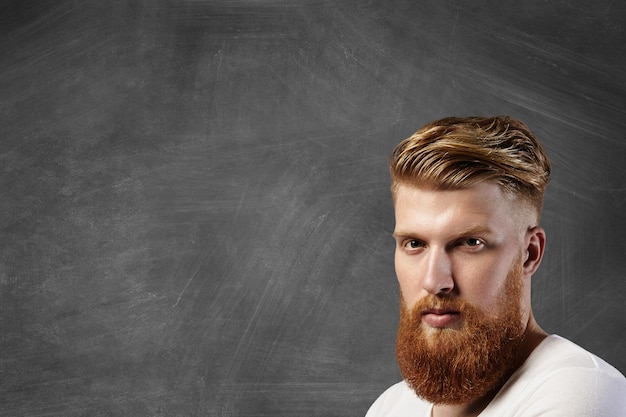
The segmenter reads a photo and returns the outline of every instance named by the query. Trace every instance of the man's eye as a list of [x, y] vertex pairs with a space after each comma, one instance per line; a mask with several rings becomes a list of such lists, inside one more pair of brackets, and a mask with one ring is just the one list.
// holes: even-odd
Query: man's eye
[[417, 249], [421, 247], [423, 247], [423, 243], [417, 240], [411, 240], [406, 243], [406, 247], [410, 249]]
[[468, 246], [474, 247], [482, 244], [483, 243], [482, 240], [475, 238], [469, 238], [465, 240], [465, 244]]

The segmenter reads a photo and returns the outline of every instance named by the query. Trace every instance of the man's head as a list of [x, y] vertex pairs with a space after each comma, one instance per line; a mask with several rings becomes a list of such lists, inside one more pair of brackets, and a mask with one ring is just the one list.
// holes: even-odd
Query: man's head
[[550, 166], [545, 153], [535, 138], [521, 122], [501, 117], [489, 119], [476, 118], [456, 119], [448, 118], [427, 125], [396, 148], [390, 161], [396, 221], [394, 236], [396, 240], [395, 266], [401, 291], [401, 316], [397, 347], [398, 361], [405, 378], [418, 394], [435, 403], [465, 403], [477, 400], [498, 387], [509, 372], [517, 365], [529, 327], [535, 325], [530, 306], [530, 278], [540, 263], [545, 245], [545, 234], [538, 224], [544, 191], [549, 178]]

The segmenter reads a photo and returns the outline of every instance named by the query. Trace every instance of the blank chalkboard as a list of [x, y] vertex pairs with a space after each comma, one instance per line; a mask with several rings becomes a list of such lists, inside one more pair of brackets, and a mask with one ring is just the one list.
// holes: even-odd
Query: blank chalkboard
[[9, 1], [0, 4], [1, 167], [0, 314], [0, 416], [362, 416], [379, 393], [400, 378], [394, 354], [399, 294], [393, 268], [393, 216], [386, 162], [392, 147], [428, 121], [445, 116], [509, 114], [526, 122], [545, 144], [553, 162], [554, 176], [547, 193], [543, 222], [548, 234], [547, 255], [533, 282], [533, 304], [538, 321], [547, 331], [566, 336], [626, 372], [626, 215], [626, 5], [612, 1], [448, 1], [271, 0]]

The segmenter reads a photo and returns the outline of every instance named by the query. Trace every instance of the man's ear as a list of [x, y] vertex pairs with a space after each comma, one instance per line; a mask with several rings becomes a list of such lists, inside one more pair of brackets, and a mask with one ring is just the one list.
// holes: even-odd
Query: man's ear
[[526, 234], [526, 254], [522, 269], [523, 277], [528, 277], [532, 276], [539, 266], [544, 255], [546, 240], [546, 235], [544, 229], [538, 226], [536, 226], [529, 229]]

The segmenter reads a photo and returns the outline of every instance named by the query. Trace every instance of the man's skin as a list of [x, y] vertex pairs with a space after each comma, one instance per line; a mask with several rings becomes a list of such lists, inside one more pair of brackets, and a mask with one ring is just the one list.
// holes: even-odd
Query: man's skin
[[[394, 234], [396, 241], [395, 267], [403, 299], [409, 309], [427, 294], [438, 295], [446, 294], [464, 299], [492, 317], [498, 316], [498, 298], [503, 290], [507, 275], [516, 261], [522, 262], [522, 295], [519, 301], [522, 313], [522, 324], [525, 329], [521, 353], [515, 366], [519, 367], [523, 362], [547, 335], [534, 319], [531, 306], [531, 277], [541, 262], [545, 248], [545, 232], [538, 224], [538, 212], [528, 202], [504, 193], [498, 184], [491, 182], [482, 182], [466, 188], [451, 190], [437, 190], [429, 187], [399, 184], [394, 196], [396, 222]], [[462, 416], [476, 416], [487, 406], [501, 387], [496, 387], [491, 393], [470, 403], [449, 405], [436, 405], [433, 409], [433, 417]], [[428, 329], [457, 328], [464, 322], [459, 312], [430, 313], [422, 315], [422, 322]]]

